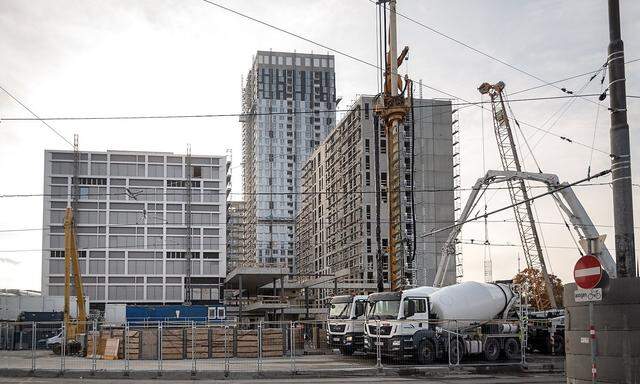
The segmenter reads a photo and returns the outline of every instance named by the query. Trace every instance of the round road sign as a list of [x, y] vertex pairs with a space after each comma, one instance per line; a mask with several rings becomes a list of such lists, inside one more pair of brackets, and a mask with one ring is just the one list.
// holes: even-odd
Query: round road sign
[[601, 264], [597, 257], [590, 255], [585, 255], [578, 260], [574, 268], [574, 278], [577, 285], [583, 289], [591, 289], [596, 287], [602, 278], [602, 269]]

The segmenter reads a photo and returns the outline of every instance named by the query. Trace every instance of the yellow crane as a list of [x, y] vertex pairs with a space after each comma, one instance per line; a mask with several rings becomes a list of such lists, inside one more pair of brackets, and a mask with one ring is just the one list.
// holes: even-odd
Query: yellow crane
[[408, 100], [401, 91], [403, 87], [403, 80], [398, 74], [398, 68], [406, 58], [409, 48], [405, 47], [399, 57], [397, 53], [396, 17], [396, 0], [390, 0], [386, 1], [382, 0], [377, 3], [381, 4], [386, 12], [385, 2], [389, 4], [389, 28], [388, 35], [389, 51], [385, 53], [385, 73], [383, 93], [375, 107], [375, 112], [379, 115], [385, 126], [385, 136], [387, 137], [388, 179], [389, 235], [388, 247], [389, 263], [389, 279], [392, 290], [397, 290], [406, 285], [411, 274], [406, 265], [406, 257], [404, 247], [405, 240], [402, 228], [402, 197], [401, 148], [399, 128], [402, 124], [410, 107]]
[[[86, 333], [86, 324], [87, 320], [81, 273], [79, 264], [78, 253], [76, 243], [76, 234], [74, 220], [73, 209], [69, 206], [66, 210], [64, 225], [65, 259], [64, 312], [64, 326], [65, 332], [62, 338], [61, 343], [54, 347], [54, 353], [59, 354], [62, 352], [62, 345], [64, 342], [65, 348], [65, 354], [76, 354], [80, 352], [82, 348], [81, 343], [77, 340], [78, 336]], [[72, 319], [70, 309], [71, 287], [71, 279], [72, 275], [77, 305], [77, 319]]]

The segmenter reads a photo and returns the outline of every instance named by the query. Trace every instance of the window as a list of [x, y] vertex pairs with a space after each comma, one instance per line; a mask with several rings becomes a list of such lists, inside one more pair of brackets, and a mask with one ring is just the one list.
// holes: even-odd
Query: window
[[412, 302], [414, 303], [415, 307], [415, 313], [426, 313], [427, 311], [426, 300], [421, 298], [411, 298], [405, 300], [405, 303]]
[[197, 178], [201, 178], [202, 176], [202, 167], [200, 166], [192, 166], [192, 177]]

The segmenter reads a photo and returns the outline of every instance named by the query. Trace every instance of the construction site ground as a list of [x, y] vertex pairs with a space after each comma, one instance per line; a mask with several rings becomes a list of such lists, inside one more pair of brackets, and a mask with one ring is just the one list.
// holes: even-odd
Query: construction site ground
[[[55, 381], [60, 377], [69, 380], [83, 378], [98, 378], [121, 383], [125, 379], [145, 380], [150, 379], [190, 380], [194, 379], [279, 380], [298, 379], [309, 383], [307, 379], [351, 377], [356, 381], [363, 377], [373, 377], [384, 378], [384, 382], [393, 382], [392, 378], [424, 378], [439, 379], [458, 382], [504, 382], [536, 382], [545, 383], [564, 382], [564, 356], [528, 355], [526, 369], [518, 364], [489, 364], [481, 362], [468, 362], [459, 366], [437, 365], [418, 366], [390, 361], [384, 361], [382, 367], [376, 367], [376, 358], [352, 357], [345, 357], [338, 355], [312, 355], [296, 356], [293, 363], [290, 357], [264, 358], [259, 368], [255, 358], [229, 358], [226, 373], [224, 359], [196, 360], [194, 374], [193, 360], [164, 360], [160, 368], [158, 360], [131, 360], [127, 371], [124, 360], [95, 360], [95, 369], [92, 370], [92, 359], [80, 357], [65, 357], [64, 372], [60, 373], [61, 357], [54, 355], [49, 351], [36, 351], [36, 370], [32, 371], [32, 355], [30, 351], [0, 351], [0, 382], [49, 382], [53, 383], [69, 381]], [[9, 378], [22, 378], [17, 381], [8, 381]], [[36, 378], [43, 381], [30, 381]]]

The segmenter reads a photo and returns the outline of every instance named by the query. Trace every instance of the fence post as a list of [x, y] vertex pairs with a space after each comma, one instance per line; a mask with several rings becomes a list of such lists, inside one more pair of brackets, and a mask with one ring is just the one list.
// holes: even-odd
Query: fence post
[[96, 370], [96, 360], [97, 350], [96, 352], [97, 344], [96, 336], [97, 326], [97, 321], [94, 319], [92, 322], [92, 331], [91, 335], [92, 339], [92, 358], [91, 375], [94, 375]]
[[[129, 376], [130, 364], [128, 347], [129, 341], [129, 324], [127, 321], [125, 324], [125, 328], [124, 330], [125, 334], [124, 343], [125, 341], [124, 349], [125, 359], [124, 376]], [[139, 355], [140, 353], [140, 348], [138, 353]]]
[[33, 322], [32, 325], [32, 367], [30, 371], [35, 372], [36, 368], [36, 349], [37, 339], [36, 335], [37, 331], [37, 326], [36, 322]]
[[258, 374], [260, 374], [262, 370], [262, 320], [260, 320], [260, 321], [257, 328], [258, 350], [257, 359], [257, 368]]
[[195, 355], [195, 348], [196, 332], [196, 328], [195, 323], [196, 322], [192, 321], [191, 338], [191, 347], [192, 363], [191, 376], [195, 376], [197, 371]]
[[377, 333], [376, 342], [376, 366], [378, 369], [382, 369], [381, 352], [380, 330], [380, 320], [376, 321], [377, 330], [376, 335]]
[[289, 323], [290, 337], [290, 352], [291, 366], [292, 374], [296, 374], [295, 355], [295, 338], [294, 323], [290, 321]]
[[228, 336], [229, 328], [228, 324], [225, 324], [224, 329], [224, 376], [228, 378], [229, 372], [229, 363], [228, 344]]
[[67, 331], [66, 324], [63, 323], [62, 330], [61, 351], [61, 355], [60, 372], [61, 376], [64, 372], [65, 368], [65, 358], [67, 339]]
[[162, 329], [163, 331], [162, 323], [161, 321], [158, 321], [158, 376], [162, 376]]

